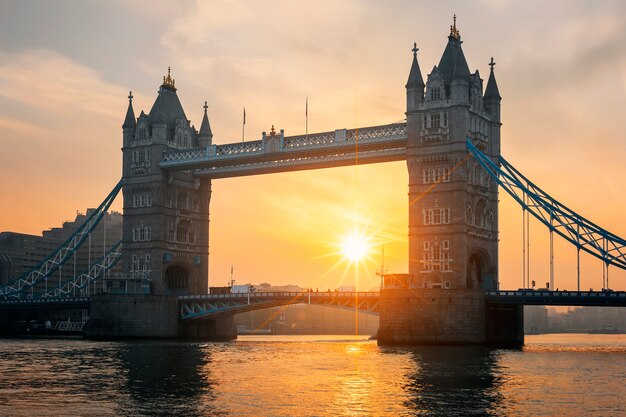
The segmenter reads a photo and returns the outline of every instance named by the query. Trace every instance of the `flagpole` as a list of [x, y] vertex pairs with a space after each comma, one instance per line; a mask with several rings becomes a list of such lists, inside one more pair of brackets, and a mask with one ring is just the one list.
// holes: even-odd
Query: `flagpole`
[[308, 140], [308, 96], [306, 97], [305, 112], [305, 136]]
[[243, 117], [242, 134], [242, 142], [244, 142], [245, 138], [245, 128], [246, 116], [245, 107], [244, 105], [243, 113]]

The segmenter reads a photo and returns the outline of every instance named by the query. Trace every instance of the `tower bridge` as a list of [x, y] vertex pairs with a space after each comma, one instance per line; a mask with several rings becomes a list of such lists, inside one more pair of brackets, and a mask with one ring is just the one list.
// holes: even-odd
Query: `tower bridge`
[[[49, 303], [52, 298], [85, 307], [85, 300], [75, 301], [77, 296], [88, 296], [91, 319], [86, 330], [91, 337], [174, 337], [182, 334], [233, 338], [232, 314], [302, 301], [380, 314], [379, 343], [446, 343], [523, 342], [523, 304], [588, 305], [624, 305], [624, 293], [582, 292], [563, 294], [556, 292], [500, 291], [498, 272], [498, 187], [509, 193], [528, 215], [532, 214], [553, 233], [560, 235], [577, 248], [599, 258], [607, 272], [610, 265], [626, 269], [626, 241], [591, 222], [563, 205], [525, 177], [501, 156], [501, 100], [492, 57], [486, 87], [478, 70], [470, 73], [456, 24], [451, 27], [441, 59], [423, 81], [415, 44], [406, 89], [406, 122], [292, 136], [286, 136], [284, 130], [264, 132], [260, 140], [225, 144], [214, 144], [206, 103], [199, 131], [192, 125], [184, 112], [169, 68], [151, 110], [135, 116], [132, 92], [122, 127], [123, 178], [80, 230], [33, 270], [0, 289], [0, 308], [18, 308], [47, 303], [56, 307], [63, 302]], [[344, 295], [322, 293], [223, 295], [208, 295], [208, 225], [212, 181], [224, 178], [394, 161], [406, 160], [408, 173], [408, 274], [386, 275], [380, 292]], [[48, 288], [48, 278], [61, 267], [86, 239], [120, 190], [124, 199], [123, 238], [88, 270], [55, 288]], [[120, 260], [123, 276], [108, 279], [112, 284], [135, 280], [137, 290], [133, 295], [91, 294], [87, 288]], [[602, 287], [608, 287], [608, 273]]]

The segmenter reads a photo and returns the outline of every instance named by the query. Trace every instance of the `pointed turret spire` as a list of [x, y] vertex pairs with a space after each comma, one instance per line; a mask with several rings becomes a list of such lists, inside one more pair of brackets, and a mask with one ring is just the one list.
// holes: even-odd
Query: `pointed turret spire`
[[171, 67], [168, 66], [168, 75], [163, 77], [163, 82], [162, 87], [168, 88], [174, 91], [176, 91], [175, 85], [175, 81], [171, 76]]
[[490, 74], [484, 96], [486, 98], [494, 98], [501, 99], [497, 84], [495, 77], [494, 70], [495, 63], [492, 56], [489, 64], [491, 69], [490, 70]]
[[204, 109], [204, 113], [203, 118], [198, 136], [198, 141], [201, 146], [207, 146], [212, 144], [212, 138], [213, 136], [210, 125], [207, 112], [208, 106], [206, 100], [203, 107]]
[[419, 50], [414, 42], [413, 53], [413, 60], [408, 79], [406, 86], [407, 89], [412, 88], [424, 88], [425, 86], [421, 73], [421, 71], [417, 59], [417, 51]]
[[123, 125], [123, 129], [132, 128], [132, 129], [136, 128], [136, 120], [133, 109], [132, 104], [133, 95], [131, 90], [129, 93], [128, 100], [129, 98], [129, 104], [125, 119]]
[[456, 26], [456, 14], [454, 14], [453, 19], [453, 25], [450, 26], [450, 33], [449, 37], [451, 37], [457, 40], [460, 40], [460, 33]]

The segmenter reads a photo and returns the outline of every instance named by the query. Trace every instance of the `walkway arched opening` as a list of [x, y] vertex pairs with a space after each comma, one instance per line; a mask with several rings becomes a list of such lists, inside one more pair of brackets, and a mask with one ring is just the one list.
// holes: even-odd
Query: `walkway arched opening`
[[188, 271], [184, 266], [180, 265], [171, 265], [165, 270], [164, 277], [164, 282], [166, 291], [168, 294], [181, 295], [189, 293], [189, 285], [190, 277]]

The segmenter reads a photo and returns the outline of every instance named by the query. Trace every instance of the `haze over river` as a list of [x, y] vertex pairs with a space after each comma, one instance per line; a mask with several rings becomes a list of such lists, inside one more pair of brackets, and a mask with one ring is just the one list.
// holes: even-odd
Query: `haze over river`
[[611, 416], [626, 415], [626, 335], [555, 334], [527, 336], [523, 350], [488, 349], [483, 347], [381, 347], [362, 336], [241, 336], [237, 341], [226, 343], [201, 343], [170, 341], [97, 342], [75, 339], [0, 339], [0, 416], [48, 416], [52, 415], [127, 416], [143, 415], [206, 416], [411, 416], [418, 415]]

